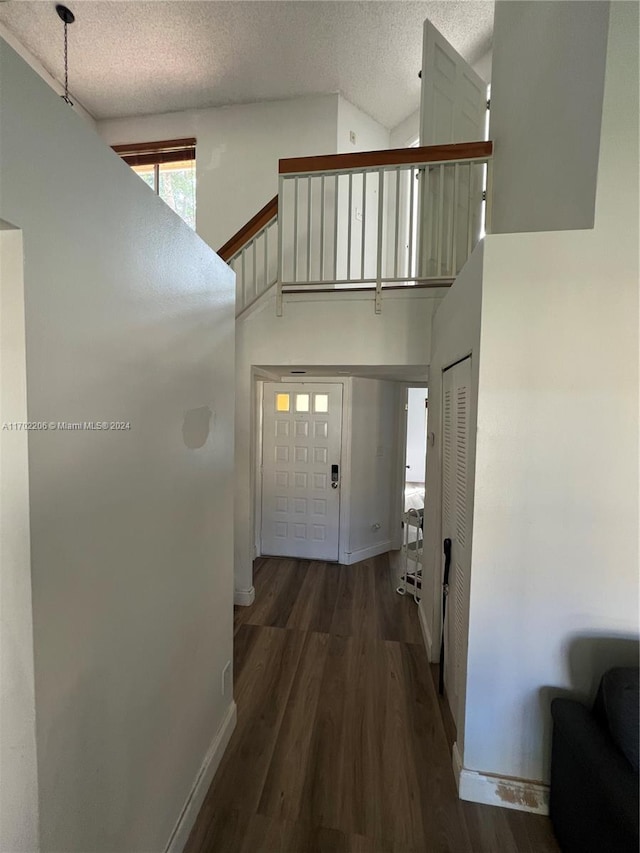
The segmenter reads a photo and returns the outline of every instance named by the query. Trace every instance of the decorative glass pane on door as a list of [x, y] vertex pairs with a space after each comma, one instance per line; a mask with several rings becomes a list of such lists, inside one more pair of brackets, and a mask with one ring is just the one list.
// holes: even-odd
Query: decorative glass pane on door
[[287, 393], [277, 393], [276, 396], [276, 411], [281, 412], [290, 412], [290, 395]]
[[295, 396], [295, 411], [299, 413], [305, 413], [309, 412], [309, 406], [310, 402], [308, 393], [297, 393]]
[[329, 395], [324, 393], [315, 393], [314, 396], [314, 413], [327, 413], [329, 410]]

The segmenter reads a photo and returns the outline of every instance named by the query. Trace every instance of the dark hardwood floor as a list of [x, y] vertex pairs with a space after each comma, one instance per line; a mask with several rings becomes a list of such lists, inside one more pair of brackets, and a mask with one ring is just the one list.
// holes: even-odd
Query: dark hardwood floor
[[457, 797], [447, 737], [429, 663], [423, 646], [415, 602], [397, 595], [387, 555], [349, 567], [289, 559], [261, 559], [255, 565], [256, 602], [251, 608], [237, 608], [235, 616], [235, 697], [238, 708], [237, 727], [199, 815], [184, 853], [446, 853], [557, 853], [549, 819], [515, 811], [461, 802]]

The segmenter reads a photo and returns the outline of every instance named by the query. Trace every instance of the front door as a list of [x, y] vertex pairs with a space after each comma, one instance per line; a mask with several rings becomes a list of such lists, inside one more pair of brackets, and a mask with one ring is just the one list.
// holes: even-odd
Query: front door
[[262, 510], [261, 551], [263, 555], [282, 556], [328, 561], [338, 561], [339, 536], [342, 417], [342, 385], [323, 383], [265, 383], [263, 398]]

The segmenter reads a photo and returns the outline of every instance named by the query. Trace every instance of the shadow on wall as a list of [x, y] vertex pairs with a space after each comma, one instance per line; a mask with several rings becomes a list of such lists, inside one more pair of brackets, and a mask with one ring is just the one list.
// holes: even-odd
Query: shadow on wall
[[184, 418], [182, 433], [185, 446], [190, 449], [198, 449], [204, 446], [210, 432], [210, 426], [213, 416], [212, 410], [207, 406], [203, 406], [186, 412]]
[[558, 697], [580, 701], [589, 706], [593, 703], [602, 677], [606, 671], [614, 667], [638, 667], [640, 663], [640, 637], [625, 634], [596, 634], [572, 635], [567, 639], [564, 649], [567, 672], [567, 686], [563, 687], [544, 686], [539, 690], [539, 699], [546, 730], [549, 734], [546, 740], [544, 762], [545, 778], [549, 777], [550, 763], [550, 734], [552, 725], [551, 721], [550, 708], [552, 700]]

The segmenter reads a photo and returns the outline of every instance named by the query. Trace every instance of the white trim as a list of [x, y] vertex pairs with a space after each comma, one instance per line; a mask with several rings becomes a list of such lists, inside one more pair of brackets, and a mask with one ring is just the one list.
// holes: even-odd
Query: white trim
[[234, 590], [234, 605], [239, 606], [249, 606], [253, 604], [255, 600], [255, 587], [251, 586], [249, 589], [238, 589]]
[[457, 741], [453, 743], [452, 752], [452, 764], [455, 781], [458, 792], [460, 795], [460, 779], [463, 767]]
[[392, 550], [402, 550], [404, 540], [403, 517], [405, 510], [406, 464], [408, 396], [409, 383], [403, 383], [400, 388], [398, 409], [396, 421], [395, 454], [396, 453], [394, 497], [392, 501], [392, 509], [390, 514]]
[[347, 550], [350, 542], [351, 519], [352, 447], [353, 388], [353, 377], [344, 377], [340, 378], [343, 383], [343, 402], [341, 432], [342, 436], [341, 453], [340, 513], [339, 520], [339, 554], [338, 559], [340, 564], [346, 565], [350, 564]]
[[352, 378], [341, 375], [333, 376], [317, 376], [268, 373], [265, 369], [253, 368], [260, 371], [261, 378], [258, 382], [258, 391], [254, 398], [257, 409], [260, 413], [260, 417], [256, 418], [254, 431], [256, 442], [256, 463], [252, 468], [255, 478], [253, 483], [255, 520], [254, 526], [255, 552], [256, 556], [261, 556], [262, 498], [262, 485], [261, 468], [262, 462], [264, 381], [297, 384], [333, 384], [342, 386], [342, 406], [340, 464], [341, 469], [338, 552], [337, 561], [341, 564], [348, 564], [347, 559], [348, 536], [350, 521], [351, 451]]
[[419, 621], [427, 656], [429, 662], [433, 662], [433, 642], [424, 611], [420, 603], [418, 609]]
[[344, 565], [351, 565], [356, 563], [390, 551], [392, 549], [390, 540], [385, 541], [356, 551], [345, 553], [345, 558]]
[[201, 767], [165, 849], [165, 853], [182, 853], [201, 807], [236, 725], [237, 717], [236, 703], [232, 701], [228, 708], [221, 725], [213, 739], [208, 749]]
[[253, 532], [253, 560], [262, 555], [261, 546], [262, 512], [262, 453], [263, 431], [263, 397], [265, 381], [278, 381], [268, 376], [268, 372], [252, 367], [251, 406], [250, 422], [253, 436], [252, 449], [253, 463], [251, 467], [251, 477], [250, 488], [253, 499], [252, 504], [252, 516], [250, 521]]
[[460, 799], [477, 803], [544, 815], [549, 815], [549, 786], [538, 782], [517, 779], [469, 770], [462, 766], [456, 743], [453, 749], [453, 767]]
[[280, 375], [261, 368], [252, 366], [251, 371], [252, 388], [251, 393], [250, 427], [254, 440], [252, 444], [251, 459], [250, 493], [252, 497], [252, 513], [250, 517], [250, 527], [253, 531], [252, 550], [254, 560], [262, 555], [261, 544], [262, 522], [262, 453], [263, 431], [263, 404], [264, 382], [280, 382]]
[[[284, 291], [283, 295], [287, 302], [302, 302], [308, 304], [312, 302], [321, 302], [329, 300], [367, 301], [372, 302], [375, 298], [375, 289], [367, 290], [363, 289], [346, 291], [338, 289], [334, 291], [316, 291], [310, 290], [304, 293], [293, 293]], [[395, 290], [385, 290], [383, 299], [422, 299], [427, 298], [442, 299], [450, 289], [450, 285], [444, 285], [427, 288], [418, 288], [410, 286]], [[305, 285], [299, 284], [300, 289]]]
[[[0, 23], [0, 36], [32, 69], [55, 93], [62, 96], [64, 93], [64, 87], [56, 78], [51, 75], [33, 53], [30, 52], [6, 26]], [[70, 90], [69, 94], [73, 103], [72, 109], [90, 123], [96, 129], [96, 120], [92, 115], [78, 100], [74, 93]]]
[[251, 302], [237, 313], [235, 318], [237, 323], [243, 321], [257, 310], [264, 308], [268, 301], [273, 297], [275, 303], [275, 285], [277, 284], [277, 280], [261, 293]]

